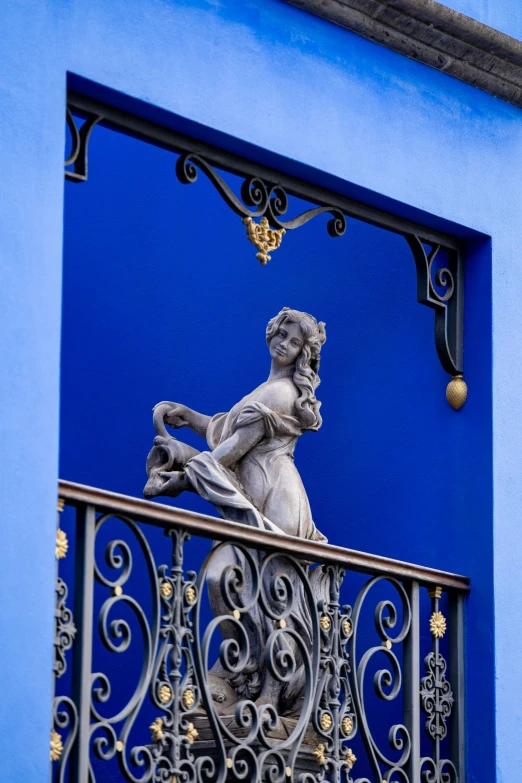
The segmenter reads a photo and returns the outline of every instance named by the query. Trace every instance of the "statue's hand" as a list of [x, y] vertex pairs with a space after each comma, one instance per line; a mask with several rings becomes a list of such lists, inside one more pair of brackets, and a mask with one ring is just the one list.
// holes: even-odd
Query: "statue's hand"
[[[159, 406], [163, 406], [162, 418], [164, 422], [173, 428], [180, 428], [186, 426], [190, 426], [190, 409], [186, 406], [176, 403], [162, 402], [155, 406], [155, 411]], [[170, 409], [166, 407], [170, 405]]]

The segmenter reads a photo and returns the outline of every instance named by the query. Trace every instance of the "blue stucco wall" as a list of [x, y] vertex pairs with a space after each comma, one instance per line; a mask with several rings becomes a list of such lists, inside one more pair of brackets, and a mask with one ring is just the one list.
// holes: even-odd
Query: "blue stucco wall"
[[[454, 221], [463, 235], [479, 232], [492, 236], [492, 244], [477, 239], [472, 249], [468, 276], [467, 361], [470, 401], [455, 423], [454, 461], [445, 466], [449, 474], [459, 460], [464, 482], [454, 510], [456, 551], [470, 550], [469, 570], [474, 577], [473, 637], [477, 636], [481, 657], [468, 662], [471, 670], [473, 780], [490, 777], [495, 752], [491, 730], [495, 724], [497, 777], [501, 781], [513, 780], [520, 766], [522, 668], [515, 655], [522, 628], [518, 582], [522, 543], [518, 519], [522, 490], [518, 476], [522, 436], [518, 411], [522, 347], [518, 309], [521, 184], [518, 171], [522, 155], [521, 110], [275, 0], [170, 3], [153, 0], [78, 3], [19, 3], [4, 3], [4, 28], [10, 32], [3, 52], [4, 76], [0, 102], [6, 127], [3, 134], [0, 257], [3, 304], [1, 312], [3, 375], [1, 391], [2, 473], [2, 530], [5, 558], [0, 585], [4, 597], [0, 611], [2, 672], [10, 671], [2, 692], [0, 747], [5, 780], [40, 781], [46, 776], [50, 714], [55, 502], [58, 455], [59, 326], [61, 297], [64, 104], [67, 71], [122, 93], [122, 104], [141, 99], [140, 111], [153, 116], [155, 106], [193, 122], [228, 135], [228, 143], [240, 150], [248, 142], [259, 159], [274, 160], [290, 171], [411, 216], [423, 210], [426, 222]], [[461, 455], [477, 437], [478, 472], [467, 470]], [[491, 697], [493, 656], [492, 578], [494, 582], [496, 707]], [[487, 440], [491, 417], [488, 397], [492, 388], [494, 434], [491, 452]], [[492, 316], [493, 375], [491, 383], [488, 332]], [[474, 489], [486, 498], [479, 512], [473, 505]], [[492, 482], [494, 526], [488, 525], [491, 508], [487, 495]], [[492, 268], [492, 313], [487, 293]], [[27, 726], [28, 735], [11, 727]]]

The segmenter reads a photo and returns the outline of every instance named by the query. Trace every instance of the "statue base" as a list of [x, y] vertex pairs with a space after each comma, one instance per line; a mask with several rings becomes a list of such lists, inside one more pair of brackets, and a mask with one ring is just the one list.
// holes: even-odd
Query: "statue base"
[[[317, 754], [317, 750], [321, 743], [321, 738], [315, 731], [310, 723], [306, 731], [294, 764], [294, 780], [298, 779], [300, 774], [305, 772], [316, 775], [321, 769], [320, 759]], [[191, 752], [197, 757], [210, 756], [214, 761], [218, 761], [218, 752], [213, 734], [206, 713], [202, 711], [194, 713], [191, 717], [194, 727], [198, 733], [197, 739], [191, 746]], [[295, 730], [298, 720], [297, 718], [279, 718], [277, 729], [267, 733], [267, 738], [274, 743], [274, 750], [277, 750], [277, 745], [290, 737]], [[219, 717], [224, 725], [233, 735], [239, 739], [247, 737], [249, 729], [238, 727], [233, 715]], [[257, 755], [267, 750], [259, 741], [255, 740], [247, 746]], [[232, 750], [235, 746], [225, 740], [225, 745]], [[288, 753], [292, 747], [283, 752]]]

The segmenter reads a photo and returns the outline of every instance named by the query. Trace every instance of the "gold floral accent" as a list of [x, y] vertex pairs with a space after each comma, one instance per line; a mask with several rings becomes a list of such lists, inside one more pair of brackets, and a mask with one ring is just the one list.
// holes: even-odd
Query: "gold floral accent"
[[198, 731], [195, 729], [193, 723], [189, 723], [188, 725], [188, 729], [186, 733], [186, 736], [190, 744], [193, 744], [195, 740], [199, 735]]
[[195, 701], [195, 696], [193, 690], [187, 688], [183, 693], [182, 698], [182, 702], [186, 709], [190, 709], [193, 705]]
[[227, 769], [232, 769], [233, 765], [233, 761], [231, 758], [227, 758], [226, 761], [226, 765]]
[[345, 760], [351, 770], [353, 766], [357, 759], [350, 748], [348, 748], [346, 753]]
[[327, 712], [324, 712], [321, 717], [320, 722], [321, 728], [326, 731], [332, 726], [333, 720], [331, 714]]
[[353, 721], [351, 717], [347, 716], [345, 716], [342, 721], [341, 726], [342, 730], [345, 735], [349, 735], [353, 728]]
[[278, 623], [278, 627], [281, 629], [285, 629], [287, 626], [286, 620], [285, 619], [281, 619]]
[[68, 542], [67, 537], [64, 531], [57, 527], [56, 536], [56, 547], [55, 552], [57, 560], [65, 558], [68, 550]]
[[65, 503], [65, 500], [62, 498], [58, 498], [57, 503], [57, 509], [58, 513], [61, 513], [63, 511]]
[[442, 638], [446, 631], [446, 620], [443, 614], [439, 611], [433, 613], [430, 619], [430, 630], [432, 634], [435, 638]]
[[152, 740], [154, 742], [159, 742], [163, 738], [164, 734], [162, 729], [163, 727], [163, 720], [158, 717], [154, 721], [149, 727], [151, 732]]
[[319, 765], [324, 765], [326, 761], [325, 752], [325, 747], [323, 744], [319, 744], [313, 752], [313, 756], [315, 757], [316, 761]]
[[292, 771], [291, 767], [287, 766], [285, 769], [285, 773], [286, 777], [291, 777], [292, 775]]
[[242, 219], [246, 227], [247, 237], [256, 247], [260, 251], [256, 254], [256, 258], [260, 261], [262, 265], [266, 265], [271, 259], [268, 251], [273, 251], [279, 248], [283, 237], [286, 232], [285, 229], [271, 229], [267, 218], [263, 217], [258, 225], [256, 224], [251, 217], [246, 217]]
[[167, 599], [171, 597], [173, 594], [173, 589], [171, 584], [167, 581], [163, 581], [160, 587], [160, 591], [162, 596]]
[[196, 595], [195, 587], [189, 586], [186, 590], [185, 594], [186, 598], [189, 603], [193, 603], [195, 601]]
[[326, 631], [329, 630], [331, 625], [329, 617], [326, 615], [322, 615], [320, 619], [320, 628]]
[[442, 587], [438, 586], [429, 589], [428, 592], [429, 597], [433, 599], [440, 599], [442, 595]]
[[342, 624], [342, 630], [345, 636], [349, 635], [351, 631], [351, 622], [347, 619], [345, 619]]
[[116, 743], [116, 748], [117, 752], [122, 753], [124, 749], [124, 743], [120, 740], [119, 739]]
[[51, 762], [55, 762], [60, 758], [63, 751], [63, 744], [61, 739], [61, 735], [53, 729], [51, 733], [50, 748], [50, 758]]
[[162, 703], [166, 703], [171, 700], [172, 695], [172, 691], [169, 685], [164, 684], [160, 686], [159, 693], [159, 698]]

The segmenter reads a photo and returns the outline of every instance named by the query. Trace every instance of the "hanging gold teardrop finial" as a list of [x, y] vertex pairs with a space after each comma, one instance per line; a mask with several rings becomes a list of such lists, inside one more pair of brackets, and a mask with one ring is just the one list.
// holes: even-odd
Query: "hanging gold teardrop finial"
[[462, 374], [455, 374], [446, 389], [446, 398], [451, 407], [455, 410], [460, 410], [466, 402], [468, 391], [467, 385], [463, 378]]

